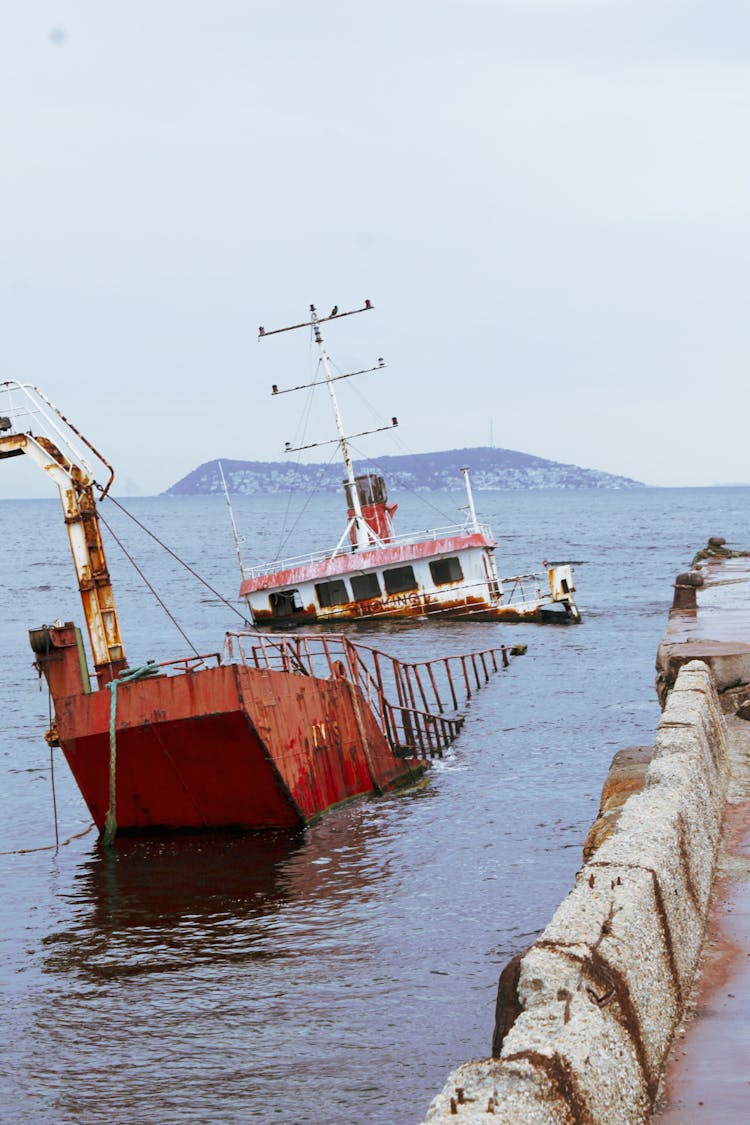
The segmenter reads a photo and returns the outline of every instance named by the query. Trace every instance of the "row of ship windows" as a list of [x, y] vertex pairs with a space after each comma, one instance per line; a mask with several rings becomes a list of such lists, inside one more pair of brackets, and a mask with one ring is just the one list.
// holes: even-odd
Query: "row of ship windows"
[[[343, 579], [315, 584], [315, 589], [319, 607], [324, 608], [344, 604], [353, 601], [366, 601], [383, 596], [377, 573], [372, 572], [351, 577], [351, 597]], [[384, 570], [382, 574], [387, 595], [413, 591], [419, 588], [412, 565]], [[458, 557], [450, 557], [429, 562], [432, 580], [435, 585], [443, 585], [462, 580], [464, 575]], [[271, 606], [277, 613], [294, 612], [297, 591], [286, 591], [270, 595]]]
[[[377, 574], [373, 572], [351, 577], [352, 598], [349, 595], [345, 581], [339, 580], [316, 584], [315, 589], [320, 608], [344, 604], [351, 600], [366, 601], [383, 596]], [[387, 569], [382, 573], [386, 594], [390, 595], [418, 590], [418, 583], [411, 565], [401, 567]], [[462, 580], [463, 574], [459, 559], [455, 557], [430, 562], [429, 566], [433, 583], [438, 586]]]

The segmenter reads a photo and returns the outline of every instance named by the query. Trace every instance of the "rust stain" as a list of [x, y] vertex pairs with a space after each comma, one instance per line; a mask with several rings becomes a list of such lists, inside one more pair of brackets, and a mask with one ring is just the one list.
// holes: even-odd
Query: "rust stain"
[[[598, 941], [589, 947], [584, 955], [579, 950], [564, 943], [541, 940], [536, 943], [536, 948], [544, 948], [558, 953], [581, 967], [581, 981], [585, 972], [590, 981], [586, 991], [593, 1003], [603, 1008], [610, 1000], [615, 999], [619, 1010], [617, 1021], [629, 1036], [650, 1097], [655, 1096], [658, 1080], [658, 1076], [649, 1064], [644, 1045], [643, 1031], [625, 976], [602, 955], [600, 946], [603, 939], [609, 931], [605, 921]], [[570, 1002], [566, 997], [566, 1012]]]
[[683, 1001], [683, 990], [677, 967], [674, 940], [671, 929], [662, 890], [657, 872], [653, 868], [643, 865], [618, 862], [613, 864], [601, 861], [593, 860], [588, 866], [605, 868], [611, 866], [631, 870], [638, 870], [647, 872], [651, 877], [653, 885], [655, 905], [664, 944], [665, 955], [667, 960], [670, 979], [673, 981], [678, 1001], [681, 1007]]
[[597, 1125], [597, 1120], [577, 1082], [574, 1070], [568, 1059], [556, 1052], [548, 1056], [537, 1051], [528, 1050], [505, 1056], [502, 1060], [507, 1063], [526, 1062], [542, 1073], [557, 1097], [567, 1111], [565, 1118], [556, 1113], [554, 1120], [559, 1125]]
[[481, 597], [473, 596], [447, 600], [438, 600], [422, 593], [414, 592], [403, 594], [396, 594], [367, 602], [349, 602], [333, 607], [327, 607], [317, 611], [312, 604], [291, 614], [280, 616], [270, 609], [251, 609], [256, 624], [285, 628], [292, 624], [324, 623], [367, 618], [401, 618], [431, 616], [440, 617], [470, 617], [474, 620], [505, 621], [509, 623], [543, 621], [543, 609], [549, 608], [549, 604], [529, 612], [521, 612], [512, 606], [493, 606]]
[[[653, 1120], [661, 1125], [704, 1125], [715, 1122], [739, 1122], [747, 1119], [750, 1102], [750, 1018], [747, 1011], [747, 998], [750, 993], [750, 884], [741, 876], [724, 875], [716, 881], [710, 907], [699, 983], [691, 1001], [685, 1031], [676, 1037], [667, 1063], [661, 1096]], [[750, 845], [750, 800], [726, 808], [724, 852], [747, 862]]]

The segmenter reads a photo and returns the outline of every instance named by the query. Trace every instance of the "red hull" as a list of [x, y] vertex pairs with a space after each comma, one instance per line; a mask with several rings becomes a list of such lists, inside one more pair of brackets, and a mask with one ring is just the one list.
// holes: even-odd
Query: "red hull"
[[[409, 763], [394, 754], [358, 688], [345, 679], [327, 679], [231, 664], [174, 675], [160, 675], [117, 685], [115, 712], [115, 814], [117, 830], [297, 828], [332, 806], [356, 796], [388, 789], [417, 776], [422, 764], [413, 758]], [[75, 628], [68, 626], [46, 629], [43, 650], [33, 644], [49, 681], [55, 704], [57, 738], [97, 827], [103, 830], [110, 802], [111, 745], [110, 741], [111, 691], [87, 691], [81, 679]]]

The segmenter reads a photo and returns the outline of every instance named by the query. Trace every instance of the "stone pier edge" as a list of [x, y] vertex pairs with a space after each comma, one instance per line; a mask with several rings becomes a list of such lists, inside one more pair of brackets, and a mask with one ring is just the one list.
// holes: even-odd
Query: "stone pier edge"
[[657, 728], [654, 753], [642, 791], [627, 798], [613, 832], [580, 871], [577, 882], [541, 935], [521, 959], [517, 990], [522, 1010], [504, 1039], [499, 1057], [469, 1061], [454, 1070], [426, 1113], [429, 1125], [501, 1122], [516, 1125], [626, 1125], [648, 1121], [673, 1034], [682, 1017], [699, 960], [720, 837], [728, 774], [726, 729], [711, 669], [696, 659], [680, 669]]

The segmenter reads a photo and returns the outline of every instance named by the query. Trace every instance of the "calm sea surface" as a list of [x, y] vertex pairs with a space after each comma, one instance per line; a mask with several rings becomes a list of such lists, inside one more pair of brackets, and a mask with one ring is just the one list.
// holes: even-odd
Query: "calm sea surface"
[[[59, 618], [83, 622], [65, 533], [57, 501], [0, 501], [0, 819], [2, 1024], [0, 1122], [84, 1125], [280, 1122], [290, 1125], [417, 1123], [454, 1064], [489, 1053], [497, 975], [505, 960], [532, 940], [572, 883], [611, 754], [625, 745], [650, 743], [659, 714], [653, 688], [655, 649], [664, 630], [674, 577], [713, 533], [740, 547], [750, 546], [750, 488], [618, 492], [478, 493], [476, 506], [495, 531], [502, 575], [539, 568], [542, 559], [574, 561], [583, 626], [565, 629], [443, 622], [379, 627], [376, 644], [402, 658], [435, 655], [523, 640], [529, 651], [474, 698], [460, 739], [420, 793], [362, 801], [333, 813], [298, 837], [204, 837], [119, 842], [112, 853], [101, 848], [59, 750], [53, 753], [57, 811], [61, 850], [36, 850], [55, 843], [46, 691], [39, 690], [26, 629]], [[126, 506], [231, 602], [238, 588], [237, 562], [222, 498], [125, 500]], [[198, 651], [215, 651], [239, 619], [107, 501], [101, 510]], [[109, 553], [128, 656], [132, 664], [187, 654], [188, 646], [114, 542]], [[286, 497], [239, 498], [235, 511], [248, 563], [272, 557], [291, 526]], [[285, 555], [334, 544], [342, 528], [337, 497], [314, 500], [284, 547]], [[461, 494], [400, 499], [399, 530], [456, 522]]]

